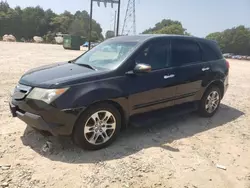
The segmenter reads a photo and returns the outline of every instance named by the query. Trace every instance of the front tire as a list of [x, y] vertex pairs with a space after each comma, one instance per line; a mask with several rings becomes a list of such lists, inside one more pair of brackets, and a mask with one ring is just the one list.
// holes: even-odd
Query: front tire
[[76, 124], [73, 134], [73, 141], [80, 147], [87, 150], [96, 150], [101, 149], [111, 144], [116, 138], [120, 131], [121, 125], [121, 115], [117, 109], [112, 105], [107, 103], [103, 103], [92, 106], [86, 111], [81, 115]]
[[209, 88], [208, 88], [204, 95], [203, 96], [200, 102], [199, 107], [199, 114], [204, 117], [211, 117], [215, 114], [218, 109], [219, 108], [222, 96], [221, 95], [221, 91], [217, 86], [213, 86]]

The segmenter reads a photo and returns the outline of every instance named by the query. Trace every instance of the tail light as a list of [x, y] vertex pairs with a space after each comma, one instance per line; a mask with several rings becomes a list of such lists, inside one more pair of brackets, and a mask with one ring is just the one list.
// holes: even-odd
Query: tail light
[[226, 65], [229, 70], [230, 66], [230, 65], [228, 60], [226, 60]]

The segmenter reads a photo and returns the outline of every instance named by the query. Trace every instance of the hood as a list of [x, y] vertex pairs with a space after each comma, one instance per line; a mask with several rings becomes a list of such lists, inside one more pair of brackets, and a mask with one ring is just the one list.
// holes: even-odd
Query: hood
[[92, 75], [95, 76], [93, 75], [101, 74], [99, 73], [104, 71], [102, 70], [93, 70], [89, 68], [72, 63], [71, 63], [63, 62], [65, 63], [60, 63], [48, 65], [40, 67], [30, 70], [23, 75], [20, 80], [19, 83], [30, 86], [35, 87], [49, 88], [54, 86], [55, 87], [63, 83], [66, 84], [71, 82], [77, 80], [88, 77]]

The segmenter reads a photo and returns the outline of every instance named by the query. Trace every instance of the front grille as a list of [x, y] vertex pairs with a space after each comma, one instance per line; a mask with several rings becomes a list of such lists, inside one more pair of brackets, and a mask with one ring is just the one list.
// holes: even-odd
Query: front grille
[[21, 100], [25, 98], [29, 93], [31, 91], [32, 87], [20, 84], [18, 84], [15, 89], [13, 95], [13, 99], [17, 100]]

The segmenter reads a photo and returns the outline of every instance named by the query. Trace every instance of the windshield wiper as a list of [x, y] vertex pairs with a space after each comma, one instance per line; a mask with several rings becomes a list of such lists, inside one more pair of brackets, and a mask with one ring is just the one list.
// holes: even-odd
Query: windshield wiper
[[80, 66], [83, 66], [91, 69], [96, 71], [97, 69], [92, 66], [88, 64], [80, 64], [74, 63]]
[[74, 60], [69, 60], [68, 63], [74, 63], [76, 61]]
[[75, 63], [75, 60], [71, 60], [69, 61], [68, 62], [68, 63], [72, 63], [76, 64], [80, 66], [84, 66], [93, 70], [98, 70], [92, 66], [88, 64], [79, 64]]

